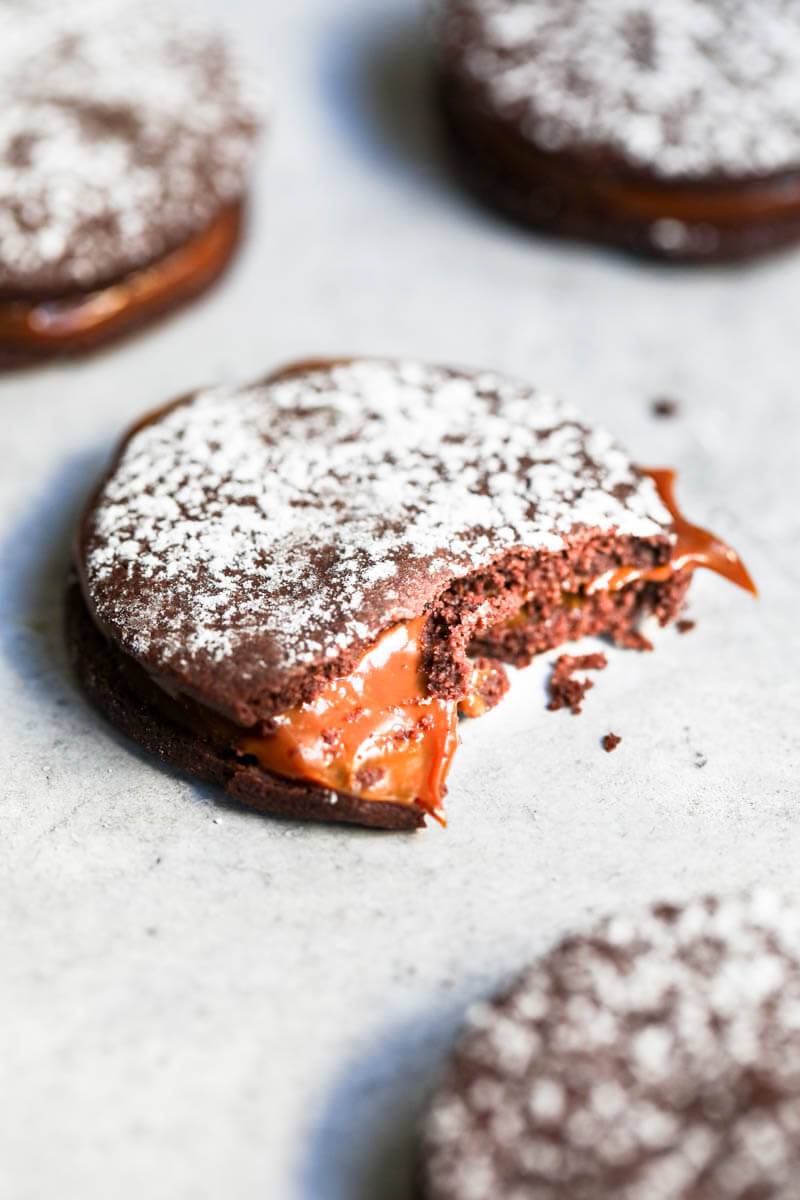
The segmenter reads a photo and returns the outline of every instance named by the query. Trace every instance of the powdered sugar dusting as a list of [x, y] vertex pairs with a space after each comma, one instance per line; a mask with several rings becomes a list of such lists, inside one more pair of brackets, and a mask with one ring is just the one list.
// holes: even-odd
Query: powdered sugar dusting
[[133, 434], [103, 489], [89, 521], [85, 565], [88, 589], [97, 613], [127, 651], [178, 670], [190, 662], [220, 663], [249, 641], [268, 638], [270, 668], [317, 662], [376, 636], [391, 620], [413, 615], [407, 608], [412, 590], [419, 607], [449, 581], [514, 545], [558, 549], [577, 525], [646, 537], [671, 535], [672, 523], [649, 478], [641, 478], [606, 432], [585, 427], [565, 406], [525, 385], [487, 372], [464, 373], [408, 362], [361, 360], [234, 390], [203, 391]]
[[797, 1200], [800, 1157], [800, 910], [765, 891], [718, 901], [709, 897], [683, 907], [659, 906], [642, 916], [607, 919], [588, 935], [570, 938], [530, 969], [502, 999], [473, 1009], [452, 1068], [435, 1098], [426, 1125], [427, 1200], [488, 1200], [497, 1196], [595, 1200], [671, 1200], [692, 1196], [737, 1200], [756, 1195], [781, 1200]]
[[649, 5], [639, 0], [445, 0], [442, 35], [456, 68], [481, 89], [492, 111], [509, 120], [540, 149], [557, 151], [590, 145], [610, 148], [634, 166], [667, 177], [700, 177], [717, 174], [739, 177], [797, 168], [800, 163], [800, 10], [793, 0], [670, 0], [669, 4]]
[[218, 36], [166, 0], [77, 0], [65, 5], [46, 0], [0, 0], [0, 290], [6, 293], [90, 288], [152, 261], [206, 226], [224, 206], [242, 197], [251, 161], [257, 121], [242, 75]]

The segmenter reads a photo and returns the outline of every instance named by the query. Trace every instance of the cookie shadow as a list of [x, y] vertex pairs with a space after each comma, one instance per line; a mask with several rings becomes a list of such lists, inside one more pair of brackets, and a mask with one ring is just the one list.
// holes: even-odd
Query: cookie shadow
[[429, 1011], [393, 1030], [348, 1061], [333, 1084], [321, 1113], [307, 1138], [308, 1149], [297, 1176], [296, 1200], [417, 1200], [415, 1182], [418, 1126], [428, 1096], [463, 1015], [463, 1001], [431, 1015]]
[[[74, 536], [84, 506], [108, 461], [109, 445], [105, 444], [79, 452], [64, 461], [0, 547], [2, 570], [0, 577], [0, 653], [25, 687], [36, 692], [46, 712], [46, 704], [79, 706], [97, 722], [98, 729], [132, 755], [179, 780], [187, 780], [186, 774], [158, 760], [96, 713], [83, 694], [70, 661], [64, 626], [64, 607]], [[199, 781], [191, 781], [193, 794], [200, 804], [237, 808], [220, 790]]]
[[71, 554], [72, 541], [82, 508], [108, 457], [108, 445], [82, 451], [66, 459], [19, 521], [12, 528], [1, 548], [3, 569], [0, 581], [0, 651], [25, 686], [44, 692], [60, 701], [78, 691], [73, 680], [63, 633], [63, 603]]
[[575, 259], [590, 253], [613, 262], [628, 259], [615, 248], [565, 239], [544, 230], [535, 230], [498, 208], [467, 181], [462, 165], [451, 148], [437, 99], [432, 54], [432, 33], [428, 26], [425, 0], [415, 0], [406, 12], [383, 13], [375, 9], [341, 20], [324, 31], [318, 80], [322, 108], [344, 142], [360, 157], [373, 176], [380, 170], [396, 184], [412, 189], [416, 200], [422, 192], [429, 200], [443, 203], [470, 223], [476, 221], [514, 237], [519, 247], [544, 247], [557, 254]]
[[408, 12], [381, 14], [376, 10], [337, 24], [325, 34], [319, 78], [324, 109], [350, 144], [373, 169], [377, 166], [395, 174], [409, 176], [417, 186], [427, 184], [431, 189], [447, 193], [457, 202], [459, 197], [436, 105], [429, 38], [423, 4], [413, 4]]

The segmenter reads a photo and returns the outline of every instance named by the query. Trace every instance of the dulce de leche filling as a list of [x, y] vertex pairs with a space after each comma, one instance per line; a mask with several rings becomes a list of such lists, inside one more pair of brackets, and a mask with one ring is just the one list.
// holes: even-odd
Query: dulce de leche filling
[[422, 615], [386, 631], [347, 676], [331, 680], [314, 700], [273, 717], [268, 734], [243, 736], [233, 746], [238, 754], [254, 756], [264, 768], [284, 776], [312, 781], [332, 789], [368, 799], [416, 804], [440, 819], [445, 778], [457, 745], [458, 702], [430, 695], [422, 668], [421, 635], [427, 616]]
[[756, 586], [739, 556], [733, 549], [710, 532], [687, 521], [678, 507], [674, 493], [675, 471], [666, 469], [646, 469], [642, 472], [653, 479], [661, 501], [672, 517], [676, 538], [669, 563], [653, 568], [620, 567], [601, 575], [586, 585], [585, 592], [590, 595], [600, 591], [615, 591], [637, 580], [664, 582], [678, 571], [706, 567], [753, 594], [757, 594]]
[[[670, 186], [665, 183], [648, 185], [596, 175], [585, 179], [584, 186], [588, 193], [622, 214], [648, 221], [670, 219], [690, 224], [707, 224], [735, 227], [765, 220], [779, 220], [800, 215], [800, 178], [796, 173], [779, 179], [758, 181], [726, 186]], [[564, 191], [579, 191], [571, 179], [564, 183]]]
[[241, 227], [241, 204], [227, 209], [201, 233], [148, 267], [130, 274], [115, 284], [93, 291], [37, 302], [14, 300], [0, 302], [0, 348], [12, 350], [64, 350], [102, 338], [141, 321], [201, 289], [219, 273], [235, 247]]

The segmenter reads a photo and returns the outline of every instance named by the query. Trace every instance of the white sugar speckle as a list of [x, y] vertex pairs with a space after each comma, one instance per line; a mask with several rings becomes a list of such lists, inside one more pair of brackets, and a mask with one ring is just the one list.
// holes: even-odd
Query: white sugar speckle
[[538, 1123], [544, 1124], [558, 1120], [562, 1117], [566, 1107], [566, 1098], [563, 1085], [551, 1079], [544, 1078], [536, 1080], [531, 1090], [529, 1101], [529, 1105]]

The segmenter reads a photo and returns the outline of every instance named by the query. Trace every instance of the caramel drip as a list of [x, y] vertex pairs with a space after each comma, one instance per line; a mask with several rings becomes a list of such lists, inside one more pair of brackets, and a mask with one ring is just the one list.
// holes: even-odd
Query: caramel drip
[[230, 257], [238, 239], [241, 223], [241, 205], [236, 205], [222, 213], [206, 230], [150, 266], [127, 276], [120, 282], [90, 293], [81, 293], [39, 302], [15, 300], [0, 302], [0, 348], [13, 350], [38, 349], [65, 350], [109, 336], [129, 325], [137, 324], [202, 288], [216, 276]]
[[457, 743], [458, 702], [429, 695], [421, 665], [422, 653], [421, 639], [426, 615], [389, 629], [363, 657], [349, 675], [332, 680], [314, 700], [273, 717], [267, 734], [241, 736], [233, 746], [237, 754], [254, 756], [263, 767], [283, 776], [311, 781], [331, 789], [375, 801], [386, 800], [419, 805], [443, 822], [441, 803], [445, 780]]
[[794, 176], [725, 187], [671, 187], [665, 184], [651, 187], [640, 186], [624, 181], [594, 179], [590, 185], [593, 192], [621, 213], [647, 220], [671, 219], [690, 224], [708, 224], [738, 226], [766, 219], [776, 220], [800, 215], [800, 177]]
[[742, 561], [733, 549], [710, 532], [687, 521], [679, 509], [674, 494], [675, 472], [667, 469], [647, 469], [642, 472], [653, 479], [660, 498], [672, 517], [676, 538], [669, 564], [653, 568], [621, 567], [605, 573], [586, 585], [586, 594], [592, 594], [604, 590], [615, 591], [637, 580], [662, 582], [678, 571], [706, 567], [756, 596], [757, 589]]

